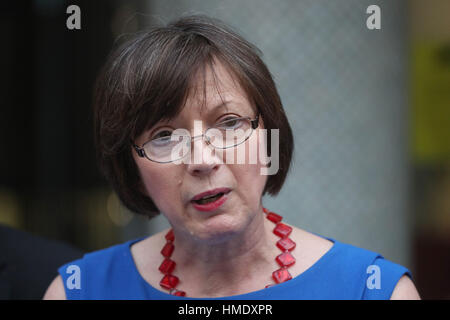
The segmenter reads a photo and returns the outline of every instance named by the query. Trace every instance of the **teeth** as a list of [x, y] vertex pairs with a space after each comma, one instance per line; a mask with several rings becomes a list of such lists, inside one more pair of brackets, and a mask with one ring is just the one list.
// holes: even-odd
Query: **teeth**
[[220, 194], [221, 193], [217, 194], [206, 196], [198, 200], [202, 200], [211, 198], [215, 197]]
[[198, 200], [195, 201], [198, 202], [196, 203], [203, 204], [215, 201], [217, 199], [223, 195], [223, 193], [219, 193], [219, 194], [209, 196], [202, 198]]

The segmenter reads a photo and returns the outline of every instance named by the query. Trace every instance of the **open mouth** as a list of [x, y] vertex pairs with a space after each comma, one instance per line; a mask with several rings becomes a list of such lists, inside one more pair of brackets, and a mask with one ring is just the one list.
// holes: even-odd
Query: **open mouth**
[[218, 193], [219, 194], [204, 197], [198, 200], [194, 200], [192, 201], [198, 204], [205, 204], [213, 202], [217, 200], [225, 194], [225, 193], [222, 192]]
[[191, 202], [197, 210], [204, 211], [211, 211], [215, 210], [224, 204], [227, 199], [226, 195], [230, 193], [232, 189], [226, 188], [218, 188], [216, 189], [210, 190], [197, 195], [191, 200]]

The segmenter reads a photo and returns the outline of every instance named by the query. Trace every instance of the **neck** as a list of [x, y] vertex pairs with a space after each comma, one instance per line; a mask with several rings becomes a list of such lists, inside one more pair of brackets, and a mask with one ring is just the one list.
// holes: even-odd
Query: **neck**
[[[192, 237], [180, 237], [176, 234], [174, 244], [176, 248], [173, 257], [177, 264], [177, 272], [182, 280], [190, 287], [185, 289], [191, 292], [196, 291], [198, 295], [213, 296], [225, 295], [230, 292], [249, 291], [261, 289], [270, 282], [271, 274], [275, 267], [274, 258], [279, 250], [274, 246], [278, 238], [272, 233], [273, 223], [265, 219], [265, 215], [262, 211], [254, 215], [248, 224], [242, 230], [227, 236], [225, 240], [210, 239], [206, 241], [199, 240]], [[263, 275], [265, 280], [261, 279], [255, 279], [256, 275]]]

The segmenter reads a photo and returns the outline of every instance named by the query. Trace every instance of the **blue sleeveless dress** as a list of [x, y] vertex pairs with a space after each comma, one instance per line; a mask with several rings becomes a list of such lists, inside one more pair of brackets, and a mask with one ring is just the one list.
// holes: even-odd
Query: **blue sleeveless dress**
[[[406, 268], [385, 259], [377, 253], [324, 237], [335, 243], [317, 262], [301, 274], [286, 282], [253, 292], [239, 295], [210, 299], [243, 300], [331, 300], [370, 300], [374, 299], [379, 300], [390, 299], [394, 288], [401, 277], [405, 274], [412, 278], [410, 271]], [[140, 238], [87, 254], [82, 258], [61, 266], [58, 270], [63, 280], [67, 300], [138, 300], [147, 299], [154, 300], [191, 299], [195, 298], [173, 296], [155, 288], [145, 281], [138, 271], [130, 250], [131, 245], [144, 238]]]

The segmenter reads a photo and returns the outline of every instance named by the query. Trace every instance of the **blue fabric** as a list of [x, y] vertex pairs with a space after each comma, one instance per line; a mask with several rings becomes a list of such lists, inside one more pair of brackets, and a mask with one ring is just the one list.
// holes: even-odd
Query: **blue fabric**
[[[327, 300], [331, 299], [335, 300], [374, 299], [380, 300], [389, 299], [399, 279], [405, 274], [412, 278], [410, 271], [406, 268], [385, 259], [377, 253], [340, 242], [330, 238], [325, 238], [335, 243], [331, 249], [326, 253], [312, 266], [304, 272], [291, 280], [265, 289], [245, 294], [213, 299], [242, 300], [312, 300], [316, 299]], [[194, 298], [172, 296], [153, 287], [146, 282], [139, 273], [135, 265], [130, 249], [132, 244], [143, 239], [135, 239], [112, 247], [87, 254], [82, 258], [62, 266], [58, 270], [63, 280], [67, 299], [98, 300], [114, 300], [118, 299], [129, 300], [153, 299], [158, 300], [183, 299], [196, 299]], [[73, 265], [78, 266], [79, 273], [75, 275]], [[75, 277], [79, 277], [79, 285], [75, 285]]]

